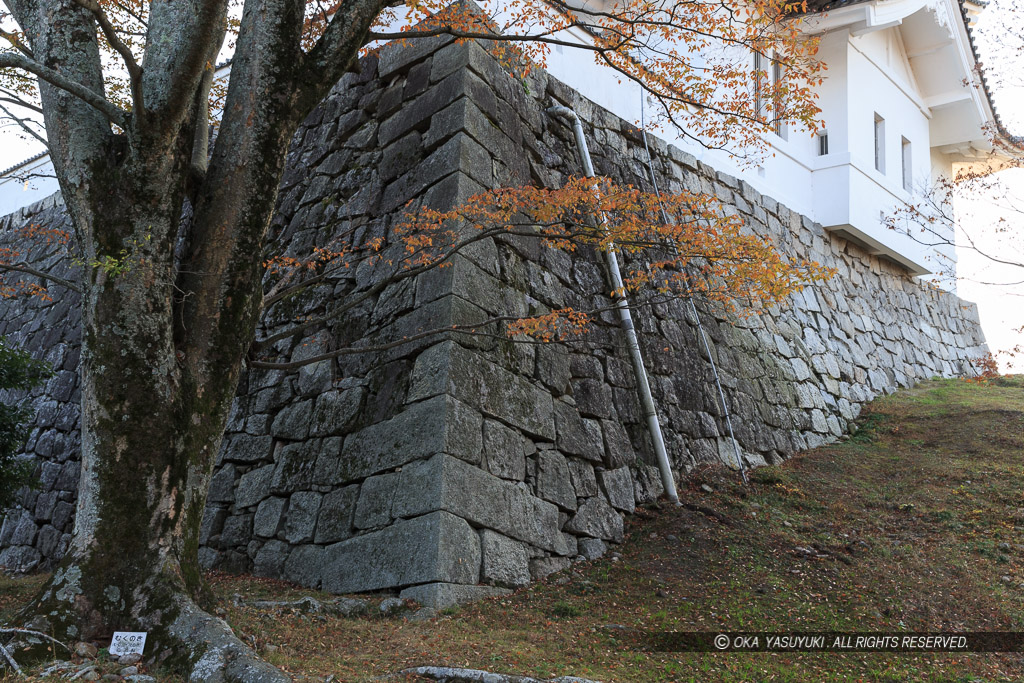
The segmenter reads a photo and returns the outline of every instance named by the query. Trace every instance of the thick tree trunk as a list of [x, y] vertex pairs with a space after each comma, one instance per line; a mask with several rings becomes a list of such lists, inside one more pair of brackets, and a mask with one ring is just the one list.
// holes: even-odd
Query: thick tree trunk
[[215, 383], [193, 372], [183, 357], [195, 350], [174, 340], [176, 309], [173, 243], [178, 233], [183, 190], [191, 155], [191, 147], [184, 143], [155, 161], [135, 160], [110, 173], [114, 192], [94, 204], [88, 217], [94, 239], [85, 249], [91, 275], [84, 298], [82, 372], [82, 468], [74, 537], [65, 558], [31, 609], [35, 627], [68, 640], [106, 640], [117, 630], [148, 632], [147, 658], [192, 671], [194, 680], [287, 680], [235, 638], [226, 624], [199, 609], [203, 588], [197, 557], [199, 531], [212, 469], [236, 386], [245, 343], [237, 343], [220, 354]]
[[[35, 628], [67, 640], [106, 639], [116, 630], [148, 631], [147, 657], [191, 671], [193, 680], [286, 681], [286, 677], [260, 661], [225, 625], [198, 608], [203, 589], [197, 558], [199, 531], [211, 473], [244, 356], [251, 345], [261, 304], [262, 253], [288, 144], [298, 124], [353, 62], [372, 22], [386, 4], [381, 0], [341, 2], [324, 35], [309, 54], [302, 51], [305, 0], [246, 0], [223, 114], [209, 169], [197, 176], [192, 229], [182, 240], [181, 264], [174, 259], [194, 143], [197, 92], [223, 38], [227, 1], [209, 0], [199, 3], [157, 3], [152, 9], [134, 111], [117, 120], [123, 134], [117, 134], [107, 118], [53, 85], [40, 84], [51, 155], [85, 260], [82, 373], [82, 472], [74, 537], [65, 559], [29, 610]], [[94, 17], [75, 0], [4, 0], [29, 38], [36, 58], [99, 95], [105, 91]]]

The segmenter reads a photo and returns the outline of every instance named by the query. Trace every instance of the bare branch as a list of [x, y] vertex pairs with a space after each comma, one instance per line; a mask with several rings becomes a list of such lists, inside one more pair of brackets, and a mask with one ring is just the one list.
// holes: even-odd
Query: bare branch
[[35, 75], [48, 83], [73, 95], [91, 106], [105, 116], [111, 122], [127, 130], [130, 118], [129, 114], [87, 87], [66, 77], [57, 71], [36, 62], [20, 54], [6, 53], [0, 55], [0, 68], [10, 68], [21, 69]]
[[3, 102], [24, 108], [39, 114], [44, 114], [43, 110], [40, 106], [16, 96], [17, 95], [6, 89], [1, 90], [7, 94], [0, 97], [0, 102]]
[[[30, 127], [24, 118], [15, 116], [7, 108], [0, 104], [0, 111], [17, 124], [21, 129], [41, 143], [45, 145], [47, 144], [47, 140]], [[0, 98], [0, 101], [10, 101], [6, 98]]]

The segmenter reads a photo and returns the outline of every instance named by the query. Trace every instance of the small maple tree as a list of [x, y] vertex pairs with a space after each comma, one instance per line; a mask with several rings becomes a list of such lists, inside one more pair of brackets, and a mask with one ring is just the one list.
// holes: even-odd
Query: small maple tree
[[[197, 677], [222, 675], [225, 680], [286, 680], [198, 605], [203, 586], [197, 559], [199, 531], [208, 485], [243, 362], [267, 351], [274, 339], [253, 340], [259, 317], [269, 306], [353, 259], [372, 257], [328, 246], [304, 261], [263, 260], [288, 145], [297, 127], [363, 53], [388, 40], [412, 41], [438, 35], [489, 40], [499, 58], [515, 69], [543, 63], [554, 46], [589, 51], [598, 63], [642, 87], [657, 104], [662, 121], [710, 148], [755, 145], [779, 120], [815, 128], [814, 86], [820, 82], [814, 42], [801, 35], [797, 19], [804, 5], [780, 0], [620, 1], [600, 8], [559, 0], [519, 0], [451, 5], [440, 0], [346, 0], [332, 5], [302, 0], [245, 0], [235, 20], [229, 0], [3, 0], [0, 28], [9, 48], [0, 51], [0, 112], [47, 145], [74, 232], [81, 277], [76, 283], [48, 276], [9, 251], [0, 255], [5, 278], [33, 274], [81, 294], [83, 313], [82, 395], [82, 472], [74, 536], [65, 558], [31, 607], [34, 626], [63, 638], [92, 639], [122, 628], [150, 632], [148, 645]], [[485, 193], [451, 212], [415, 212], [395, 232], [407, 255], [390, 276], [391, 283], [445, 263], [463, 239], [454, 224], [470, 224], [482, 235], [529, 229], [552, 245], [647, 250], [658, 255], [649, 271], [630, 273], [626, 287], [646, 286], [725, 299], [740, 295], [768, 302], [782, 300], [808, 276], [827, 274], [812, 264], [790, 264], [698, 193], [660, 197], [600, 180], [580, 180], [557, 189], [511, 188]], [[509, 320], [510, 330], [551, 337], [586, 323], [585, 312], [555, 311], [530, 320]], [[227, 88], [217, 89], [213, 67], [227, 35], [234, 49]], [[754, 51], [778, 63], [787, 77], [776, 80], [750, 65]], [[378, 282], [353, 296], [356, 301], [377, 295], [388, 282]], [[262, 291], [267, 268], [280, 271], [274, 290]], [[211, 139], [211, 110], [222, 110]], [[300, 334], [309, 320], [282, 334]]]

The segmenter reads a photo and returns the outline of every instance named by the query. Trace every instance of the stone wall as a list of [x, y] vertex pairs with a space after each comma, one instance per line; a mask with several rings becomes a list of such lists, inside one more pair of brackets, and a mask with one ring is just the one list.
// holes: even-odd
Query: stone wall
[[[203, 526], [201, 561], [208, 567], [254, 572], [336, 592], [402, 589], [404, 595], [435, 605], [526, 583], [623, 539], [623, 515], [661, 493], [622, 340], [610, 314], [602, 316], [583, 343], [539, 345], [512, 342], [485, 325], [472, 334], [448, 333], [400, 343], [422, 331], [571, 306], [585, 310], [607, 306], [605, 276], [597, 253], [555, 251], [528, 237], [499, 236], [474, 243], [445, 267], [389, 286], [332, 320], [274, 344], [280, 360], [302, 360], [333, 349], [368, 345], [380, 350], [320, 361], [295, 372], [250, 369], [243, 376], [213, 480]], [[302, 127], [293, 144], [274, 224], [274, 253], [302, 257], [319, 245], [357, 246], [387, 235], [407, 201], [448, 209], [483, 188], [530, 183], [558, 187], [579, 170], [569, 127], [544, 113], [553, 100], [573, 107], [585, 122], [597, 172], [647, 187], [646, 159], [639, 131], [539, 71], [521, 80], [507, 75], [479, 44], [436, 39], [363, 60], [361, 73], [348, 75]], [[795, 295], [790, 307], [740, 319], [707, 305], [697, 306], [725, 387], [739, 445], [749, 465], [769, 463], [843, 435], [865, 401], [926, 377], [966, 374], [985, 347], [974, 306], [927, 286], [747, 186], [651, 138], [659, 184], [670, 191], [688, 188], [713, 193], [794, 259], [810, 258], [839, 269], [838, 277]], [[3, 305], [0, 328], [59, 358], [66, 372], [35, 400], [42, 411], [27, 449], [41, 459], [42, 491], [23, 496], [23, 510], [10, 511], [0, 532], [0, 564], [22, 569], [51, 563], [66, 542], [67, 519], [54, 519], [47, 493], [64, 504], [74, 496], [74, 317], [59, 305]], [[634, 313], [673, 465], [680, 474], [702, 461], [734, 462], [709, 364], [685, 301], [640, 299]], [[379, 281], [385, 261], [355, 266], [269, 307], [259, 338], [285, 330], [296, 318], [329, 312]], [[60, 322], [51, 339], [39, 337], [47, 314]], [[45, 208], [38, 218], [59, 221], [55, 208]]]
[[[46, 384], [33, 392], [34, 426], [22, 456], [37, 459], [38, 486], [20, 493], [20, 507], [6, 511], [0, 526], [0, 566], [26, 571], [51, 564], [53, 560], [62, 556], [71, 539], [80, 466], [79, 409], [80, 395], [78, 377], [81, 313], [77, 294], [59, 286], [51, 286], [47, 298], [21, 295], [0, 300], [0, 334], [50, 363], [54, 373]], [[69, 232], [70, 224], [58, 194], [0, 219], [0, 248], [13, 248], [22, 259], [43, 271], [70, 279], [77, 276], [61, 243], [51, 232], [49, 242], [45, 236], [48, 231]], [[17, 278], [24, 283], [43, 284], [38, 278]]]

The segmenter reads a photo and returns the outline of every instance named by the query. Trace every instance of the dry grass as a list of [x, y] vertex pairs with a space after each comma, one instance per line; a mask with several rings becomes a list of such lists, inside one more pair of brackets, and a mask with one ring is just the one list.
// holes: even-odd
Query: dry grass
[[[635, 650], [623, 643], [620, 626], [657, 631], [761, 630], [790, 631], [1024, 631], [1024, 380], [1008, 377], [986, 385], [937, 380], [873, 403], [862, 418], [863, 429], [847, 442], [800, 455], [782, 466], [755, 471], [750, 489], [742, 487], [731, 472], [710, 469], [695, 473], [682, 497], [687, 504], [716, 511], [717, 517], [684, 508], [640, 511], [630, 522], [630, 535], [618, 558], [586, 563], [507, 598], [480, 602], [420, 622], [384, 617], [340, 618], [235, 606], [231, 597], [287, 599], [310, 593], [277, 582], [213, 574], [210, 579], [222, 615], [270, 661], [301, 678], [365, 681], [418, 664], [444, 664], [535, 676], [574, 675], [608, 681], [1024, 681], [1024, 660], [1017, 654], [652, 653]], [[12, 611], [40, 580], [0, 582], [0, 613]], [[795, 550], [799, 547], [816, 549], [814, 558]]]

